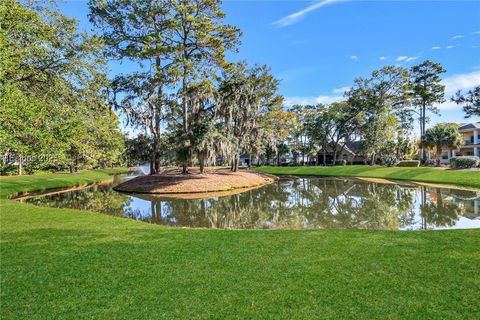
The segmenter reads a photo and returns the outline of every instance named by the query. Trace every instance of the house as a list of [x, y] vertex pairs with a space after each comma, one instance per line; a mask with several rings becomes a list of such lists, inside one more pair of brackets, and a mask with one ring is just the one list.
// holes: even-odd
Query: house
[[458, 156], [480, 156], [480, 122], [474, 122], [476, 123], [464, 124], [460, 125], [458, 129], [459, 133], [463, 136], [465, 143], [459, 150], [442, 150], [442, 157], [441, 162], [449, 165], [451, 158]]
[[[365, 158], [359, 155], [360, 148], [362, 144], [362, 141], [352, 141], [344, 144], [344, 145], [340, 144], [338, 148], [337, 155], [337, 160], [346, 160], [350, 164], [365, 164]], [[327, 146], [326, 153], [326, 163], [324, 163], [323, 151], [321, 149], [316, 156], [309, 157], [308, 162], [309, 164], [313, 165], [317, 163], [323, 165], [328, 165], [333, 164], [334, 153], [334, 149], [333, 145], [329, 145], [331, 146]]]

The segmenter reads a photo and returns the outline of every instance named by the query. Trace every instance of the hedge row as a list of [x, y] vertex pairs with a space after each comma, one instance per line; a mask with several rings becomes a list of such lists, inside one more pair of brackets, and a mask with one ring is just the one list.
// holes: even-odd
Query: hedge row
[[420, 165], [420, 161], [418, 160], [402, 160], [396, 165], [399, 167], [419, 167]]
[[480, 159], [479, 157], [471, 156], [463, 156], [459, 157], [455, 157], [451, 159], [451, 167], [456, 169], [460, 169], [473, 168], [478, 167], [480, 164]]

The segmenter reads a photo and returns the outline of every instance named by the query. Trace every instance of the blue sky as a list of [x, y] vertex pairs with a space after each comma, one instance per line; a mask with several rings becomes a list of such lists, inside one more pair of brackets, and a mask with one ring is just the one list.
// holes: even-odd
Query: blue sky
[[[399, 65], [407, 67], [427, 59], [441, 63], [448, 72], [443, 76], [448, 98], [458, 89], [467, 89], [480, 84], [480, 1], [341, 1], [337, 0], [315, 1], [291, 1], [255, 0], [233, 1], [225, 0], [223, 6], [227, 22], [238, 26], [243, 32], [242, 43], [239, 54], [229, 54], [230, 60], [246, 60], [250, 63], [268, 64], [276, 76], [282, 80], [280, 91], [286, 98], [287, 103], [302, 103], [329, 102], [341, 99], [342, 90], [351, 85], [356, 77], [369, 75], [372, 71], [385, 65]], [[83, 29], [89, 29], [87, 1], [68, 1], [59, 6], [65, 14], [79, 19]], [[464, 122], [462, 110], [452, 103], [445, 103], [441, 108], [442, 117], [433, 117], [433, 123], [447, 121]], [[122, 71], [122, 66], [112, 64], [112, 75]]]

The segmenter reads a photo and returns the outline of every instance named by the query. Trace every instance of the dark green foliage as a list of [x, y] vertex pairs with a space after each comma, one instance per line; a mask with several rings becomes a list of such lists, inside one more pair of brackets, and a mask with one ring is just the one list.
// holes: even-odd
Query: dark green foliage
[[91, 36], [77, 29], [77, 21], [61, 14], [53, 5], [5, 0], [0, 3], [0, 124], [0, 152], [16, 160], [7, 163], [18, 163], [18, 173], [21, 174], [23, 169], [29, 173], [39, 170], [67, 165], [73, 170], [86, 166], [91, 167], [96, 165], [105, 166], [118, 163], [123, 149], [123, 137], [118, 128], [118, 118], [107, 108], [103, 88], [106, 84], [104, 73], [105, 64], [101, 56], [102, 44], [96, 36]]
[[399, 162], [399, 159], [393, 154], [386, 154], [380, 156], [380, 164], [385, 166], [390, 167], [396, 166]]
[[[439, 111], [435, 104], [442, 103], [444, 102], [445, 87], [441, 82], [441, 77], [439, 76], [447, 71], [438, 63], [433, 62], [429, 60], [425, 60], [423, 63], [413, 66], [410, 71], [411, 101], [416, 113], [419, 115], [420, 133], [421, 138], [426, 134], [426, 125], [429, 121], [428, 112], [438, 114]], [[421, 154], [422, 160], [425, 160], [425, 151], [422, 146]]]
[[480, 164], [480, 159], [479, 157], [469, 156], [463, 156], [459, 157], [455, 157], [451, 159], [451, 167], [457, 169], [461, 169], [474, 168], [479, 166]]
[[473, 116], [480, 116], [480, 86], [476, 86], [473, 90], [469, 90], [467, 93], [463, 94], [459, 90], [455, 96], [450, 99], [458, 104], [463, 105], [463, 109], [466, 115], [465, 118], [469, 118]]
[[126, 151], [125, 155], [128, 165], [136, 165], [140, 163], [152, 161], [152, 140], [148, 135], [141, 134], [131, 139], [126, 139]]
[[439, 123], [433, 127], [428, 129], [422, 137], [422, 146], [436, 149], [435, 150], [436, 160], [436, 165], [440, 167], [442, 149], [456, 149], [464, 143], [462, 136], [457, 130], [458, 126], [456, 124], [448, 123]]

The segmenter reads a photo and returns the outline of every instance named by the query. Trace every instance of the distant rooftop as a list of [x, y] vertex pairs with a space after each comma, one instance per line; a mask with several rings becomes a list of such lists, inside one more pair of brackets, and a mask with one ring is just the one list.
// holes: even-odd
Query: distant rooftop
[[480, 122], [476, 122], [472, 123], [466, 124], [461, 124], [458, 130], [463, 130], [476, 129], [480, 129]]
[[346, 143], [347, 148], [351, 150], [354, 153], [358, 153], [359, 150], [361, 146], [364, 141], [351, 141]]

